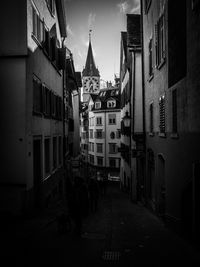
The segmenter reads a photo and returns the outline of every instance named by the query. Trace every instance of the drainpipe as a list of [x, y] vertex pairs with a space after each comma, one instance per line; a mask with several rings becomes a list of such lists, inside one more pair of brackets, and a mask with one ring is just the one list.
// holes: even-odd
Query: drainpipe
[[142, 58], [142, 102], [143, 120], [143, 135], [144, 153], [144, 189], [145, 205], [147, 205], [147, 180], [146, 182], [147, 177], [146, 156], [146, 127], [145, 120], [146, 122], [145, 107], [145, 85], [144, 64], [144, 48], [143, 31], [143, 2], [144, 1], [140, 0], [140, 5], [141, 23], [141, 40]]
[[[65, 130], [65, 70], [63, 70], [63, 82], [62, 80], [63, 84], [63, 165], [64, 171], [66, 167], [65, 165], [65, 161], [66, 145]], [[64, 48], [65, 37], [63, 37], [62, 44], [62, 48]]]

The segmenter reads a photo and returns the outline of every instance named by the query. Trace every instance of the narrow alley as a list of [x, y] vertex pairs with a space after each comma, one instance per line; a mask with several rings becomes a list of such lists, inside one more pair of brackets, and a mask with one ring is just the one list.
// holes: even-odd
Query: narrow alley
[[140, 204], [133, 204], [129, 199], [128, 195], [120, 190], [118, 183], [113, 183], [108, 185], [106, 196], [102, 196], [99, 201], [98, 211], [94, 213], [90, 213], [84, 220], [83, 227], [83, 233], [81, 237], [76, 237], [72, 231], [61, 235], [57, 231], [57, 226], [55, 221], [53, 221], [40, 231], [36, 232], [28, 238], [24, 238], [21, 248], [19, 245], [19, 240], [16, 240], [16, 244], [11, 243], [8, 249], [9, 254], [12, 246], [15, 252], [12, 256], [7, 258], [7, 262], [13, 261], [17, 264], [28, 264], [28, 266], [46, 265], [59, 266], [103, 266], [107, 264], [111, 266], [174, 266], [183, 263], [187, 266], [197, 266], [200, 261], [200, 257], [199, 252], [176, 234], [165, 227], [161, 220]]

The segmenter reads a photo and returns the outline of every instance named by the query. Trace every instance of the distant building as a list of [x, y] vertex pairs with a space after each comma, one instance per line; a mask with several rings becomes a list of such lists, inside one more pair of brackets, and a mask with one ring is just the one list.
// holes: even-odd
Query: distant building
[[47, 207], [59, 196], [63, 194], [64, 186], [63, 163], [63, 152], [66, 148], [65, 142], [67, 133], [64, 129], [67, 128], [64, 120], [65, 110], [63, 110], [63, 101], [66, 88], [64, 78], [64, 74], [66, 55], [66, 48], [61, 45], [66, 36], [66, 27], [64, 7], [64, 3], [62, 0], [50, 1], [39, 0], [31, 1], [19, 1], [5, 2], [2, 7], [1, 25], [7, 25], [1, 28], [0, 60], [1, 100], [1, 112], [0, 116], [2, 124], [1, 131], [1, 152], [0, 207], [1, 211], [9, 211], [16, 214], [29, 211], [33, 208], [37, 209]]
[[[142, 87], [141, 48], [140, 25], [140, 15], [132, 14], [127, 14], [127, 32], [121, 32], [120, 74], [121, 92], [121, 145], [120, 149], [122, 158], [121, 160], [120, 175], [122, 188], [130, 194], [131, 199], [135, 201], [140, 200], [144, 185], [143, 185], [145, 166], [143, 146], [144, 142], [143, 127], [143, 98]], [[129, 125], [126, 126], [125, 119], [129, 121]]]
[[112, 174], [119, 174], [120, 162], [120, 154], [118, 151], [120, 144], [121, 131], [120, 126], [120, 117], [121, 113], [120, 106], [120, 87], [111, 86], [106, 89], [101, 89], [99, 94], [91, 95], [88, 104], [89, 135], [88, 146], [88, 154], [89, 162], [91, 169], [93, 173], [102, 172], [108, 176], [108, 173]]
[[95, 64], [92, 48], [91, 39], [91, 35], [89, 35], [89, 44], [86, 62], [85, 67], [83, 70], [82, 74], [83, 84], [83, 102], [87, 102], [91, 93], [95, 93], [98, 94], [100, 87], [100, 76], [99, 71]]

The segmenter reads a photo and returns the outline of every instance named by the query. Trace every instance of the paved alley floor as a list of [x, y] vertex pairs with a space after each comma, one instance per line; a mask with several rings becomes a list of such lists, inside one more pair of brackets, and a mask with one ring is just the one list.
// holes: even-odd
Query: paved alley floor
[[99, 202], [99, 210], [95, 213], [90, 213], [88, 217], [84, 219], [83, 229], [83, 233], [81, 237], [75, 236], [72, 231], [64, 234], [58, 234], [55, 222], [50, 223], [42, 230], [23, 240], [21, 245], [17, 242], [10, 247], [15, 247], [15, 251], [10, 250], [10, 258], [7, 257], [7, 263], [11, 260], [20, 265], [33, 266], [43, 265], [60, 266], [152, 266], [181, 266], [182, 263], [185, 266], [200, 266], [200, 253], [193, 247], [173, 232], [165, 227], [161, 221], [143, 206], [131, 203], [126, 194], [120, 191], [118, 185], [109, 185], [106, 196], [102, 197]]

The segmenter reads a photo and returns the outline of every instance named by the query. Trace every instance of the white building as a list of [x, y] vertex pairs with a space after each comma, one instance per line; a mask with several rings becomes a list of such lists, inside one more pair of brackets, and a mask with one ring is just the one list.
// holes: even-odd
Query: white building
[[118, 152], [118, 148], [120, 145], [121, 128], [120, 123], [121, 112], [120, 107], [120, 89], [117, 87], [111, 87], [106, 89], [101, 89], [98, 95], [95, 94], [91, 95], [88, 104], [89, 136], [88, 149], [88, 153], [89, 163], [91, 168], [94, 172], [101, 171], [106, 174], [111, 173], [119, 173], [120, 163], [120, 153]]

